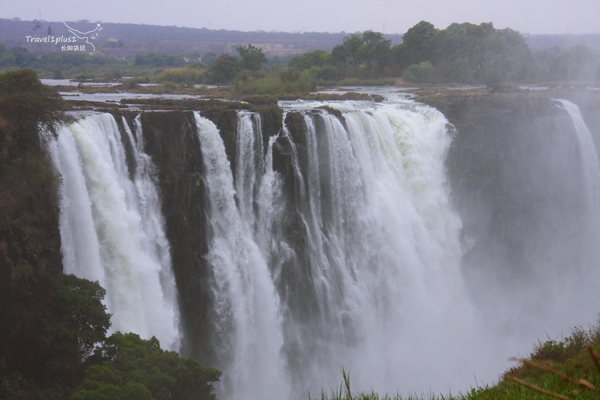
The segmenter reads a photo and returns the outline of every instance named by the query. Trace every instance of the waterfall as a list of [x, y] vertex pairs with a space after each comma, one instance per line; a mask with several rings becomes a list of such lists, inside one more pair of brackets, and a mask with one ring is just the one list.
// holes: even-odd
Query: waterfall
[[[451, 204], [445, 164], [454, 131], [440, 111], [408, 100], [389, 99], [381, 103], [355, 101], [333, 102], [283, 102], [284, 124], [279, 134], [266, 138], [259, 113], [239, 110], [233, 140], [225, 141], [214, 123], [197, 112], [193, 114], [203, 163], [200, 204], [204, 205], [208, 251], [202, 256], [207, 268], [205, 287], [210, 287], [211, 313], [204, 322], [215, 357], [213, 366], [224, 371], [217, 396], [228, 399], [284, 399], [318, 395], [338, 389], [342, 368], [350, 374], [353, 390], [406, 395], [457, 392], [484, 382], [491, 383], [510, 365], [506, 358], [530, 350], [538, 331], [524, 338], [516, 334], [516, 325], [553, 330], [573, 311], [572, 304], [588, 304], [599, 274], [592, 268], [600, 255], [595, 249], [600, 225], [600, 169], [590, 134], [576, 106], [564, 100], [557, 101], [570, 115], [576, 130], [579, 151], [565, 151], [554, 143], [577, 144], [571, 136], [556, 135], [544, 142], [553, 152], [537, 154], [516, 167], [532, 167], [523, 184], [535, 195], [531, 214], [524, 213], [533, 226], [516, 231], [532, 252], [525, 260], [536, 266], [523, 292], [516, 277], [509, 290], [481, 285], [477, 288], [497, 304], [491, 320], [474, 300], [473, 287], [484, 281], [463, 281], [465, 245], [470, 245], [461, 236], [463, 222]], [[132, 331], [146, 337], [156, 335], [167, 348], [179, 349], [176, 292], [153, 164], [145, 152], [140, 117], [130, 126], [124, 119], [122, 131], [111, 114], [92, 114], [60, 129], [58, 137], [46, 143], [62, 180], [60, 188], [60, 223], [65, 271], [100, 282], [107, 290], [106, 304], [113, 315], [113, 330]], [[556, 171], [566, 170], [560, 186], [547, 188]], [[538, 176], [547, 177], [537, 192], [528, 184]], [[501, 270], [503, 260], [490, 253], [490, 265]], [[559, 236], [549, 229], [570, 224]], [[549, 168], [552, 156], [560, 153], [565, 155]], [[535, 144], [538, 137], [529, 138], [522, 143]], [[567, 260], [574, 266], [559, 268]]]
[[112, 323], [111, 331], [135, 332], [146, 338], [156, 336], [164, 348], [179, 349], [178, 316], [175, 284], [171, 269], [169, 247], [164, 231], [164, 222], [155, 183], [155, 171], [150, 159], [144, 152], [139, 117], [135, 124], [135, 138], [127, 123], [123, 123], [133, 155], [134, 171], [128, 171], [125, 147], [115, 119], [109, 114], [93, 114], [60, 128], [57, 138], [46, 143], [61, 179], [60, 192], [60, 228], [62, 245], [64, 272], [99, 282], [107, 291], [105, 300]]
[[[579, 178], [581, 182], [581, 187], [577, 196], [581, 199], [578, 208], [579, 217], [576, 221], [576, 228], [577, 236], [569, 238], [560, 246], [560, 250], [566, 252], [570, 248], [573, 255], [565, 262], [555, 266], [561, 279], [555, 287], [555, 291], [562, 294], [553, 298], [555, 303], [553, 308], [563, 324], [566, 322], [571, 326], [588, 322], [598, 318], [597, 302], [597, 283], [600, 278], [600, 270], [597, 266], [600, 254], [600, 164], [596, 148], [590, 131], [578, 106], [568, 100], [557, 99], [558, 104], [566, 110], [574, 125], [578, 144]], [[577, 305], [574, 310], [573, 305]]]
[[[234, 168], [228, 160], [222, 138], [213, 123], [195, 114], [205, 167], [210, 231], [209, 252], [206, 257], [214, 275], [216, 347], [224, 374], [221, 391], [225, 398], [256, 398], [279, 399], [291, 395], [318, 395], [340, 380], [340, 366], [351, 372], [355, 389], [408, 392], [417, 388], [446, 390], [450, 387], [466, 387], [472, 381], [473, 371], [492, 371], [482, 362], [486, 349], [476, 347], [473, 337], [478, 328], [459, 273], [461, 220], [449, 204], [449, 189], [443, 164], [451, 139], [446, 118], [433, 108], [411, 102], [394, 101], [384, 104], [353, 102], [327, 104], [342, 112], [342, 118], [316, 108], [323, 103], [294, 103], [289, 110], [302, 114], [304, 138], [295, 136], [286, 127], [263, 148], [259, 115], [239, 111]], [[289, 145], [294, 183], [288, 181], [274, 168], [273, 151]], [[476, 348], [477, 357], [465, 357], [463, 351]], [[444, 354], [442, 361], [431, 363], [437, 354]]]
[[[253, 129], [253, 115], [244, 113], [240, 115], [238, 134], [238, 164], [235, 187], [232, 173], [223, 142], [216, 127], [212, 122], [195, 113], [205, 167], [205, 178], [208, 194], [210, 233], [209, 251], [206, 258], [214, 274], [215, 324], [216, 335], [220, 338], [217, 350], [222, 364], [218, 365], [224, 373], [221, 391], [224, 398], [240, 399], [287, 398], [287, 385], [283, 362], [279, 354], [283, 345], [279, 302], [264, 253], [255, 237], [256, 225], [260, 223], [255, 217], [254, 206], [255, 193], [271, 191], [273, 181], [266, 172], [265, 185], [260, 187], [262, 171], [256, 168], [262, 166], [262, 147], [260, 140], [260, 132]], [[269, 213], [259, 213], [267, 218], [274, 217]], [[261, 162], [256, 161], [260, 154]], [[237, 194], [238, 207], [235, 200]]]
[[586, 186], [586, 199], [588, 207], [596, 209], [600, 206], [600, 165], [594, 143], [590, 132], [577, 105], [567, 100], [557, 100], [562, 107], [566, 110], [573, 121], [576, 130], [582, 162], [582, 172]]
[[[466, 296], [459, 270], [461, 251], [459, 240], [461, 221], [449, 204], [449, 188], [445, 178], [444, 161], [451, 139], [444, 116], [432, 108], [410, 102], [391, 101], [384, 104], [349, 102], [326, 104], [341, 111], [341, 118], [327, 112], [315, 111], [323, 103], [299, 103], [290, 105], [303, 113], [305, 128], [304, 144], [306, 155], [298, 154], [293, 160], [306, 158], [305, 167], [297, 165], [302, 175], [300, 216], [308, 246], [303, 268], [311, 273], [312, 294], [317, 298], [318, 312], [308, 322], [288, 312], [286, 332], [289, 343], [294, 343], [294, 363], [305, 381], [296, 386], [315, 394], [340, 379], [339, 366], [350, 371], [356, 388], [394, 392], [411, 388], [448, 387], [473, 378], [460, 375], [449, 363], [471, 363], [459, 353], [469, 347], [470, 333], [476, 330], [472, 309]], [[288, 299], [287, 308], [305, 300], [302, 295]], [[435, 353], [444, 354], [437, 363], [431, 363]]]

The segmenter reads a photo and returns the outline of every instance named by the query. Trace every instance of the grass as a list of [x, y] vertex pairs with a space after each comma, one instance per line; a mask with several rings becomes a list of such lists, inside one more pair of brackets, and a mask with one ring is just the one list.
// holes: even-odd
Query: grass
[[504, 400], [523, 399], [527, 400], [540, 399], [582, 400], [600, 399], [600, 335], [600, 318], [596, 325], [588, 328], [577, 327], [572, 330], [571, 335], [560, 340], [552, 339], [537, 343], [529, 357], [522, 359], [515, 359], [519, 365], [506, 371], [499, 383], [493, 386], [474, 388], [467, 392], [456, 395], [431, 394], [426, 396], [412, 396], [404, 397], [398, 394], [391, 396], [387, 394], [381, 395], [374, 393], [352, 393], [349, 374], [342, 368], [342, 382], [339, 389], [329, 395], [322, 394], [320, 400]]

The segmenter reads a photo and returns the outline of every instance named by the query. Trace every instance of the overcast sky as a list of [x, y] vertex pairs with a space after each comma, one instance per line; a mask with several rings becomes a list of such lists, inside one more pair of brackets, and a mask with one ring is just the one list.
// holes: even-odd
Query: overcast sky
[[84, 20], [121, 23], [140, 23], [156, 25], [172, 25], [188, 27], [250, 31], [258, 30], [295, 32], [302, 31], [327, 32], [356, 32], [370, 29], [387, 33], [403, 33], [421, 20], [429, 21], [439, 28], [444, 28], [453, 22], [492, 22], [496, 28], [510, 27], [523, 33], [542, 34], [565, 34], [600, 33], [600, 0], [334, 0], [96, 0], [0, 0], [0, 18], [18, 17], [25, 20], [42, 19], [49, 21], [73, 21]]

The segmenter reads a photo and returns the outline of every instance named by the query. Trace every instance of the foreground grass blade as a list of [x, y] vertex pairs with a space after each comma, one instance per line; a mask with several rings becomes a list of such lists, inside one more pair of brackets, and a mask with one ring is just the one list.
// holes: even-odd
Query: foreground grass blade
[[509, 379], [523, 386], [538, 392], [558, 399], [565, 400], [572, 400], [571, 398], [555, 393], [551, 391], [545, 390], [533, 385], [529, 384], [529, 383], [512, 376], [508, 376], [508, 380]]

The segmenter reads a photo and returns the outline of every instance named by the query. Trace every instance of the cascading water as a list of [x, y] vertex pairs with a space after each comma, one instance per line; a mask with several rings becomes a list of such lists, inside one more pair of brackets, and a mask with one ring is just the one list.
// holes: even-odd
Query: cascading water
[[136, 120], [136, 141], [126, 122], [124, 122], [127, 138], [133, 150], [134, 171], [128, 171], [125, 148], [116, 122], [110, 114], [93, 114], [60, 129], [56, 140], [50, 140], [47, 145], [62, 180], [60, 188], [60, 225], [64, 271], [91, 280], [97, 280], [107, 290], [106, 301], [108, 311], [113, 314], [111, 331], [135, 332], [146, 338], [156, 335], [164, 348], [179, 349], [178, 318], [175, 283], [172, 273], [168, 242], [164, 233], [164, 223], [154, 179], [154, 169], [148, 156], [144, 154], [140, 122]]
[[[328, 104], [342, 111], [344, 121], [326, 112], [313, 110], [322, 103], [293, 104], [294, 111], [303, 115], [305, 138], [292, 137], [286, 127], [279, 137], [271, 138], [264, 157], [258, 114], [239, 112], [234, 172], [227, 161], [224, 144], [214, 124], [196, 114], [208, 191], [211, 236], [207, 258], [214, 274], [216, 346], [224, 373], [223, 394], [228, 398], [284, 398], [289, 391], [296, 394], [318, 394], [340, 380], [340, 366], [351, 371], [355, 388], [393, 391], [435, 388], [441, 390], [471, 383], [473, 370], [492, 371], [484, 365], [475, 365], [487, 350], [477, 348], [478, 356], [465, 360], [463, 351], [472, 345], [477, 326], [460, 277], [460, 220], [449, 205], [443, 162], [451, 139], [444, 116], [433, 109], [410, 102], [393, 102], [375, 105], [358, 102]], [[273, 148], [290, 145], [295, 187], [273, 168]], [[459, 371], [446, 363], [431, 363], [432, 357], [442, 351], [447, 359], [465, 366]]]
[[[587, 206], [592, 209], [597, 209], [600, 205], [600, 165], [592, 136], [577, 105], [567, 100], [557, 100], [561, 105], [566, 110], [573, 121], [577, 133], [582, 162], [582, 172], [586, 186], [586, 196]], [[599, 213], [596, 210], [594, 214]]]
[[[568, 261], [553, 265], [555, 271], [549, 271], [560, 277], [560, 281], [555, 282], [555, 286], [549, 286], [556, 292], [562, 295], [552, 296], [550, 309], [555, 310], [556, 326], [560, 323], [573, 326], [591, 321], [598, 315], [597, 304], [597, 283], [600, 278], [600, 270], [597, 266], [600, 255], [600, 164], [596, 148], [590, 131], [584, 120], [579, 107], [568, 100], [556, 100], [561, 107], [565, 109], [573, 122], [575, 129], [578, 146], [578, 172], [581, 182], [581, 187], [576, 195], [581, 199], [577, 209], [580, 218], [576, 219], [577, 224], [575, 237], [571, 237], [562, 244], [561, 250], [570, 249], [573, 254]], [[570, 221], [565, 221], [562, 225], [567, 226]]]
[[[230, 399], [274, 399], [297, 398], [337, 389], [341, 367], [350, 372], [353, 389], [403, 394], [463, 390], [480, 382], [491, 383], [509, 364], [504, 360], [530, 348], [537, 335], [515, 338], [511, 331], [501, 331], [504, 315], [492, 326], [469, 296], [461, 274], [461, 220], [450, 204], [445, 161], [453, 135], [443, 114], [427, 106], [401, 99], [382, 102], [282, 103], [288, 124], [265, 144], [259, 114], [238, 111], [233, 169], [227, 157], [224, 142], [215, 125], [198, 113], [194, 114], [204, 167], [203, 182], [206, 192], [208, 252], [204, 257], [210, 271], [213, 306], [211, 328], [217, 368], [224, 370], [218, 397]], [[115, 329], [157, 336], [166, 347], [178, 348], [176, 296], [152, 164], [144, 152], [141, 119], [136, 119], [133, 132], [124, 120], [122, 135], [112, 115], [92, 115], [61, 129], [57, 139], [47, 143], [61, 177], [61, 231], [66, 272], [98, 281], [107, 289], [107, 301]], [[585, 206], [575, 211], [584, 216], [588, 226], [566, 257], [579, 253], [579, 275], [559, 288], [582, 304], [597, 282], [593, 266], [599, 222], [600, 172], [590, 135], [575, 105], [559, 100], [574, 121], [580, 146], [580, 157], [573, 157], [581, 166]], [[536, 308], [520, 311], [520, 298], [510, 309], [516, 320], [532, 318]], [[570, 309], [557, 295], [548, 308], [561, 311], [560, 321]], [[538, 273], [550, 275], [558, 267], [546, 262]], [[126, 139], [133, 150], [128, 164], [121, 137]], [[541, 280], [547, 292], [555, 293], [557, 287]]]
[[[462, 254], [460, 242], [461, 221], [450, 205], [444, 163], [452, 137], [445, 117], [432, 108], [407, 101], [389, 101], [383, 104], [348, 102], [324, 104], [340, 111], [340, 116], [318, 109], [324, 103], [286, 103], [288, 113], [301, 113], [303, 128], [293, 132], [287, 128], [270, 142], [268, 157], [273, 157], [274, 145], [290, 164], [289, 176], [271, 172], [268, 189], [260, 185], [262, 177], [248, 170], [261, 171], [260, 151], [258, 128], [250, 123], [249, 114], [239, 114], [235, 182], [215, 186], [228, 189], [229, 218], [241, 220], [227, 226], [242, 226], [251, 243], [259, 244], [260, 261], [249, 265], [238, 261], [238, 275], [258, 267], [272, 281], [264, 304], [271, 304], [272, 321], [283, 318], [270, 327], [280, 338], [281, 354], [262, 370], [279, 372], [271, 381], [249, 380], [232, 391], [237, 397], [248, 398], [254, 387], [271, 387], [275, 381], [291, 383], [291, 394], [318, 393], [340, 380], [340, 366], [351, 372], [354, 389], [396, 392], [464, 390], [480, 381], [491, 382], [509, 364], [504, 360], [531, 346], [535, 336], [525, 338], [495, 331], [496, 325], [485, 326], [467, 293], [459, 268]], [[262, 222], [260, 197], [270, 193], [275, 210]], [[255, 345], [237, 339], [237, 353], [244, 354]], [[243, 246], [232, 243], [218, 249], [226, 254], [239, 251]], [[527, 310], [512, 317], [516, 320], [536, 317]], [[236, 329], [248, 330], [248, 321], [233, 322]], [[582, 156], [584, 166], [596, 170], [590, 157]], [[585, 178], [593, 188], [600, 181], [590, 174]], [[246, 292], [229, 287], [229, 296]], [[268, 234], [255, 226], [272, 226]], [[262, 348], [276, 356], [275, 346]], [[284, 364], [287, 378], [280, 374]], [[280, 398], [270, 392], [268, 398]], [[268, 169], [271, 158], [263, 164]], [[238, 210], [233, 209], [237, 197]], [[253, 297], [246, 295], [246, 304]], [[229, 220], [219, 215], [219, 221]]]
[[[339, 380], [340, 365], [351, 371], [355, 388], [389, 391], [437, 388], [442, 390], [450, 385], [465, 384], [473, 375], [463, 376], [446, 363], [431, 363], [435, 353], [444, 353], [444, 359], [464, 363], [459, 353], [472, 343], [470, 334], [477, 330], [460, 276], [459, 265], [461, 253], [459, 242], [460, 220], [450, 207], [444, 171], [444, 160], [451, 139], [445, 118], [436, 110], [410, 102], [394, 102], [376, 105], [359, 101], [327, 104], [341, 111], [344, 122], [333, 114], [313, 111], [320, 103], [294, 104], [295, 109], [304, 109], [306, 159], [304, 168], [299, 164], [302, 202], [299, 212], [307, 239], [306, 260], [302, 266], [311, 273], [312, 295], [316, 297], [317, 317], [305, 322], [291, 312], [286, 315], [286, 341], [294, 343], [293, 362], [305, 382], [296, 382], [298, 387], [315, 393]], [[305, 300], [302, 294], [288, 300], [290, 309]], [[308, 332], [300, 338], [296, 332]]]
[[[280, 352], [283, 344], [279, 303], [264, 253], [255, 237], [257, 221], [254, 210], [255, 195], [258, 191], [263, 171], [256, 169], [262, 165], [262, 148], [259, 131], [252, 130], [252, 114], [242, 114], [239, 122], [238, 139], [238, 153], [240, 157], [236, 176], [237, 180], [235, 187], [232, 173], [223, 142], [216, 127], [212, 122], [196, 113], [196, 121], [205, 167], [205, 178], [208, 194], [210, 233], [209, 251], [206, 258], [214, 274], [215, 328], [218, 339], [217, 351], [224, 374], [221, 392], [224, 397], [236, 399], [287, 398], [287, 384]], [[266, 185], [261, 188], [261, 192], [271, 190], [269, 179], [265, 179]], [[260, 213], [267, 218], [273, 218], [270, 214]], [[238, 207], [234, 197], [237, 193]]]

